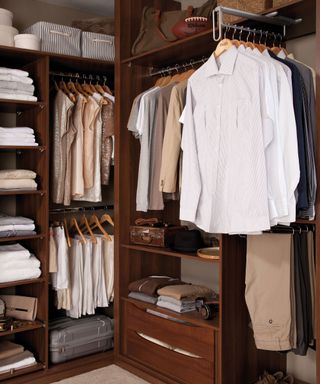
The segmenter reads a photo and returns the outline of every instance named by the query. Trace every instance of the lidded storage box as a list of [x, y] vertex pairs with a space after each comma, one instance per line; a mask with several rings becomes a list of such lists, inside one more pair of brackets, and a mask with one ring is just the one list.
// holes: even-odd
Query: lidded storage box
[[115, 53], [114, 36], [89, 32], [82, 32], [82, 39], [81, 43], [82, 51], [82, 56], [88, 58], [103, 60], [110, 61], [114, 61]]
[[81, 56], [81, 48], [80, 44], [81, 38], [81, 30], [67, 26], [51, 23], [41, 21], [34, 24], [25, 30], [24, 33], [34, 34], [40, 38], [41, 43], [41, 51], [51, 52], [60, 54], [77, 56]]

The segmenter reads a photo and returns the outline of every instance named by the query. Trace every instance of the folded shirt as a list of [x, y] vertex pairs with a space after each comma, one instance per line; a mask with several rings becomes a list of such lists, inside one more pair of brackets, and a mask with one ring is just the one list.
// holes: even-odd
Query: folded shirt
[[20, 216], [11, 216], [0, 212], [0, 226], [5, 225], [27, 225], [34, 224], [34, 220], [33, 219]]
[[35, 229], [35, 225], [34, 224], [30, 224], [22, 225], [19, 224], [15, 225], [0, 225], [0, 232], [7, 231], [13, 230], [11, 231], [17, 230], [21, 230], [32, 231]]
[[128, 296], [128, 297], [145, 302], [152, 304], [156, 304], [157, 303], [157, 299], [156, 297], [147, 295], [143, 293], [137, 292], [130, 292]]
[[7, 180], [0, 179], [0, 189], [5, 190], [36, 190], [37, 188], [37, 184], [34, 180], [28, 179], [5, 179]]
[[0, 74], [10, 75], [14, 75], [20, 77], [28, 77], [29, 75], [30, 74], [26, 71], [21, 70], [19, 69], [15, 69], [4, 67], [0, 67]]
[[149, 277], [138, 280], [133, 282], [129, 284], [129, 291], [134, 292], [140, 292], [146, 294], [150, 296], [157, 296], [157, 290], [162, 287], [164, 287], [168, 285], [179, 284], [185, 284], [179, 279], [166, 276], [149, 276]]
[[22, 269], [10, 270], [5, 270], [4, 273], [1, 269], [0, 272], [0, 283], [5, 283], [15, 281], [31, 279], [35, 279], [41, 276], [41, 272], [40, 268], [20, 268]]
[[20, 169], [10, 169], [8, 170], [0, 170], [0, 180], [3, 179], [35, 179], [36, 177], [36, 173], [30, 170]]
[[178, 313], [182, 313], [191, 312], [196, 310], [195, 303], [192, 305], [184, 307], [168, 302], [160, 301], [158, 301], [157, 304], [159, 307], [171, 310]]
[[196, 285], [191, 284], [189, 285], [173, 285], [164, 287], [157, 290], [158, 296], [166, 296], [171, 297], [175, 299], [180, 300], [184, 298], [194, 299], [201, 298], [212, 298], [217, 296], [213, 290], [207, 287]]
[[158, 301], [164, 302], [168, 302], [182, 307], [185, 306], [185, 307], [195, 305], [195, 299], [184, 299], [178, 300], [174, 298], [167, 296], [159, 296], [158, 299]]
[[0, 127], [0, 135], [1, 133], [18, 134], [34, 134], [34, 130], [32, 128], [28, 127], [14, 127], [12, 128]]
[[26, 95], [33, 96], [34, 94], [34, 92], [33, 91], [17, 90], [8, 89], [0, 87], [0, 93], [12, 95], [15, 95], [17, 93], [21, 95]]
[[23, 83], [19, 81], [10, 81], [0, 80], [0, 88], [3, 89], [18, 91], [28, 92], [32, 94], [33, 94], [35, 89], [34, 85], [30, 84]]
[[0, 373], [9, 372], [14, 369], [20, 369], [37, 364], [33, 354], [29, 351], [25, 351], [21, 353], [11, 357], [1, 360], [0, 361]]
[[23, 246], [18, 243], [14, 244], [4, 245], [0, 245], [0, 263], [5, 261], [14, 259], [17, 260], [22, 260], [29, 259], [31, 255], [31, 254], [28, 249], [24, 248]]
[[14, 230], [10, 231], [4, 231], [0, 232], [0, 238], [10, 237], [27, 236], [31, 236], [36, 235], [36, 231], [20, 230]]
[[40, 268], [40, 262], [35, 256], [31, 254], [30, 258], [29, 258], [25, 260], [18, 260], [10, 259], [12, 260], [7, 260], [1, 263], [1, 268], [0, 275], [2, 275], [6, 272], [14, 271], [20, 269], [27, 269]]
[[32, 79], [28, 77], [24, 77], [18, 76], [11, 74], [1, 74], [0, 72], [0, 80], [16, 82], [18, 82], [26, 84], [33, 84], [33, 79]]
[[37, 97], [28, 95], [20, 94], [22, 93], [9, 94], [1, 92], [0, 93], [0, 99], [18, 100], [28, 101], [32, 101], [35, 102], [38, 100]]

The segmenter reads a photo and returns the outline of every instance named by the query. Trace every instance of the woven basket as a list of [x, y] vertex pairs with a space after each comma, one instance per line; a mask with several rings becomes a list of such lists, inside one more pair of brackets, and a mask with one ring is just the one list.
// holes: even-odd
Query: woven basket
[[[220, 5], [226, 7], [238, 9], [244, 11], [255, 13], [259, 13], [262, 12], [267, 9], [272, 8], [273, 2], [272, 0], [218, 0], [218, 5]], [[229, 23], [233, 23], [239, 17], [235, 16], [229, 15], [224, 15], [224, 22]]]

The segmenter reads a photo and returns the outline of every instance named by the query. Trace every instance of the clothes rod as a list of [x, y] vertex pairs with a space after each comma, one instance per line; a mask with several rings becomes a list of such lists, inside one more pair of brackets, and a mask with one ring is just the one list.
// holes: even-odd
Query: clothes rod
[[[186, 63], [181, 64], [177, 64], [174, 66], [164, 68], [155, 72], [152, 72], [146, 77], [151, 77], [155, 76], [162, 75], [176, 71], [177, 73], [182, 69], [186, 69], [195, 66], [199, 64], [203, 64], [207, 61], [209, 57], [203, 57], [202, 59], [196, 60], [192, 60]], [[153, 68], [151, 68], [151, 72], [152, 71]]]
[[113, 210], [115, 206], [111, 205], [101, 205], [103, 206], [85, 207], [79, 207], [61, 208], [53, 209], [48, 212], [51, 214], [65, 214], [74, 213], [91, 212], [103, 210]]
[[50, 72], [50, 76], [55, 77], [62, 77], [78, 79], [89, 80], [96, 80], [98, 81], [103, 80], [105, 83], [107, 80], [107, 76], [103, 75], [82, 74], [78, 73], [66, 72]]
[[[302, 22], [302, 18], [296, 19], [289, 18], [287, 17], [279, 16], [274, 12], [268, 15], [261, 15], [253, 13], [227, 7], [218, 6], [214, 9], [212, 13], [213, 27], [213, 41], [220, 41], [222, 37], [222, 29], [226, 25], [223, 20], [224, 13], [225, 14], [236, 16], [249, 20], [251, 20], [266, 24], [281, 26], [283, 27], [283, 36], [287, 35], [286, 34], [286, 26], [293, 25]], [[218, 35], [216, 34], [218, 30]]]

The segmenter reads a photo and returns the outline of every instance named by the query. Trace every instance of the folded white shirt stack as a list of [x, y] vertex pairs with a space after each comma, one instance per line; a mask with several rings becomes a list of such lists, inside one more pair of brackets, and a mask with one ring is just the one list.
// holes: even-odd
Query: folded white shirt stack
[[39, 146], [36, 142], [34, 131], [33, 129], [28, 127], [24, 127], [6, 128], [0, 127], [0, 145], [9, 146]]
[[0, 170], [0, 190], [37, 190], [37, 184], [35, 180], [36, 176], [37, 176], [35, 172], [28, 170], [20, 169], [15, 170]]
[[19, 216], [10, 216], [0, 213], [0, 238], [6, 237], [19, 236], [30, 236], [36, 234], [34, 220], [27, 218]]
[[178, 300], [174, 298], [167, 296], [159, 296], [158, 298], [157, 305], [160, 307], [172, 310], [173, 311], [180, 313], [190, 312], [196, 310], [195, 301], [194, 299], [184, 299]]
[[10, 245], [4, 245], [0, 246], [0, 261], [1, 265], [0, 274], [0, 283], [29, 279], [33, 279], [38, 278], [41, 274], [40, 265], [40, 261], [25, 248], [19, 244], [12, 244]]
[[34, 91], [33, 80], [29, 77], [29, 73], [23, 70], [0, 67], [0, 98], [5, 99], [19, 100], [32, 101], [37, 101], [37, 97], [34, 96]]
[[10, 357], [3, 359], [0, 360], [0, 373], [10, 372], [12, 370], [27, 368], [27, 367], [35, 365], [37, 363], [36, 360], [31, 352], [26, 350], [26, 351], [20, 353]]

